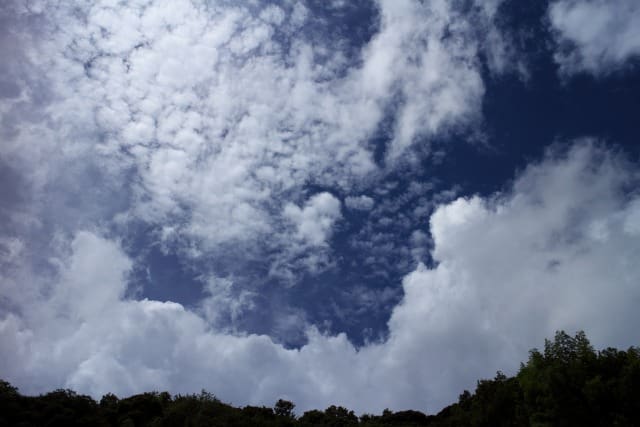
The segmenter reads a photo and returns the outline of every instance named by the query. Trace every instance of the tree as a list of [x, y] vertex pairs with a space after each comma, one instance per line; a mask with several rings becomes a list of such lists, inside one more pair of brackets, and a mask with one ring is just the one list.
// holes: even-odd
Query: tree
[[2, 380], [0, 380], [0, 397], [9, 397], [7, 396], [13, 397], [18, 396], [18, 389], [10, 384], [9, 382]]
[[298, 420], [301, 425], [306, 426], [314, 426], [325, 425], [327, 422], [327, 418], [324, 412], [317, 410], [311, 410], [305, 412]]
[[274, 412], [276, 416], [284, 417], [293, 419], [295, 416], [294, 409], [296, 405], [291, 402], [283, 399], [279, 399], [274, 406]]
[[332, 405], [325, 410], [325, 414], [328, 421], [328, 425], [338, 427], [358, 424], [358, 417], [351, 411], [341, 406]]

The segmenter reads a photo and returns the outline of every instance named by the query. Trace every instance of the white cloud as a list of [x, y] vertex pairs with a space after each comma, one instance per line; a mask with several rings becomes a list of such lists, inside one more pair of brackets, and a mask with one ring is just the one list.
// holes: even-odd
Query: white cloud
[[346, 197], [344, 202], [346, 207], [350, 209], [366, 211], [371, 210], [375, 204], [374, 200], [370, 197], [365, 195], [359, 196], [352, 196]]
[[296, 231], [295, 236], [304, 243], [314, 246], [325, 246], [328, 244], [327, 240], [331, 237], [335, 222], [341, 218], [341, 202], [330, 193], [324, 192], [312, 196], [305, 204], [303, 209], [293, 204], [287, 204], [284, 208], [284, 217], [291, 221], [295, 226]]
[[240, 317], [245, 313], [254, 309], [256, 305], [254, 301], [256, 294], [247, 290], [238, 290], [234, 288], [234, 281], [230, 278], [221, 278], [213, 276], [206, 279], [204, 290], [207, 296], [198, 303], [198, 308], [199, 312], [206, 320], [208, 324], [220, 330], [228, 330], [232, 332], [236, 332], [235, 327]]
[[397, 115], [393, 138], [387, 153], [389, 160], [395, 160], [420, 137], [427, 137], [446, 130], [450, 126], [471, 122], [478, 117], [484, 87], [479, 73], [477, 61], [477, 48], [470, 27], [464, 16], [458, 15], [451, 2], [440, 0], [426, 4], [412, 1], [391, 1], [381, 0], [380, 4], [381, 14], [381, 30], [364, 51], [364, 61], [361, 77], [365, 92], [383, 99], [398, 96], [402, 101]]
[[2, 259], [9, 263], [13, 262], [20, 256], [24, 249], [24, 242], [18, 238], [15, 237], [11, 238], [0, 238], [0, 254], [2, 255]]
[[597, 346], [613, 345], [623, 347], [639, 342], [638, 315], [640, 268], [636, 261], [640, 253], [638, 214], [639, 194], [625, 194], [625, 189], [638, 187], [637, 165], [592, 143], [580, 143], [564, 154], [552, 151], [543, 162], [529, 166], [515, 182], [510, 191], [488, 199], [462, 198], [438, 208], [430, 220], [437, 266], [430, 270], [422, 265], [403, 279], [404, 299], [394, 310], [389, 323], [389, 339], [356, 350], [344, 335], [324, 336], [310, 329], [308, 344], [299, 349], [286, 349], [264, 336], [234, 336], [211, 330], [202, 317], [175, 303], [124, 299], [124, 279], [131, 264], [116, 243], [87, 232], [77, 233], [59, 260], [57, 273], [37, 282], [50, 291], [37, 293], [27, 300], [16, 294], [3, 295], [11, 301], [20, 303], [20, 310], [0, 317], [0, 375], [30, 393], [62, 386], [97, 395], [110, 391], [122, 395], [156, 388], [186, 393], [206, 387], [224, 400], [238, 404], [272, 404], [279, 396], [295, 401], [301, 410], [337, 403], [361, 411], [410, 408], [435, 410], [454, 400], [462, 388], [472, 388], [478, 378], [492, 376], [498, 368], [512, 373], [532, 345], [539, 345], [558, 328], [586, 330]]
[[[126, 299], [126, 278], [132, 262], [116, 242], [91, 231], [99, 224], [125, 234], [129, 223], [142, 221], [157, 227], [165, 245], [184, 245], [186, 254], [213, 258], [230, 250], [264, 252], [272, 265], [269, 273], [293, 284], [301, 271], [319, 271], [331, 264], [329, 241], [342, 212], [339, 199], [325, 191], [298, 205], [309, 185], [352, 191], [378, 172], [368, 141], [390, 108], [396, 122], [387, 156], [390, 165], [415, 143], [479, 119], [483, 92], [471, 19], [454, 10], [450, 1], [379, 1], [381, 28], [352, 65], [337, 48], [307, 42], [300, 31], [311, 12], [300, 5], [251, 9], [184, 1], [132, 1], [126, 8], [106, 0], [71, 8], [46, 0], [29, 9], [10, 3], [15, 32], [3, 30], [1, 49], [16, 61], [1, 68], [15, 83], [0, 100], [3, 142], [0, 146], [1, 160], [22, 170], [29, 189], [27, 210], [20, 212], [17, 232], [0, 238], [2, 253], [0, 331], [0, 375], [31, 393], [66, 386], [97, 395], [109, 391], [125, 394], [153, 389], [190, 392], [205, 388], [234, 403], [271, 404], [278, 396], [292, 399], [303, 409], [338, 404], [362, 411], [390, 408], [439, 408], [481, 377], [517, 363], [531, 346], [560, 327], [585, 329], [600, 344], [625, 345], [639, 341], [628, 325], [636, 325], [639, 198], [626, 204], [621, 189], [638, 181], [633, 168], [618, 157], [592, 145], [578, 145], [562, 159], [551, 158], [524, 171], [511, 192], [494, 199], [459, 199], [440, 208], [431, 219], [437, 268], [419, 268], [404, 279], [405, 300], [392, 312], [389, 340], [356, 350], [343, 334], [328, 338], [310, 329], [308, 345], [291, 351], [263, 336], [226, 334], [221, 323], [253, 308], [253, 293], [237, 287], [233, 276], [209, 279], [206, 298], [194, 312], [176, 303]], [[420, 259], [429, 241], [417, 230], [409, 243], [415, 257]], [[280, 323], [283, 329], [304, 316], [286, 314]]]
[[560, 65], [562, 72], [572, 74], [583, 70], [599, 76], [624, 67], [627, 61], [640, 55], [640, 4], [634, 0], [561, 0], [551, 3], [549, 10], [549, 16], [560, 48], [556, 55], [556, 59]]
[[[389, 161], [400, 157], [416, 143], [427, 144], [432, 137], [478, 120], [484, 90], [477, 61], [478, 47], [466, 17], [458, 14], [447, 1], [379, 1], [380, 31], [350, 59], [339, 46], [305, 38], [305, 22], [318, 19], [299, 2], [265, 6], [180, 0], [132, 1], [125, 7], [110, 0], [74, 5], [44, 0], [36, 11], [13, 3], [0, 39], [2, 52], [15, 60], [0, 67], [19, 89], [19, 96], [0, 98], [1, 132], [0, 159], [19, 168], [30, 188], [25, 195], [27, 208], [14, 215], [24, 252], [10, 253], [34, 258], [34, 264], [47, 265], [52, 234], [82, 236], [78, 231], [103, 227], [124, 238], [141, 223], [153, 227], [163, 250], [210, 263], [229, 258], [230, 277], [221, 280], [210, 271], [197, 312], [201, 329], [234, 330], [237, 319], [254, 309], [259, 288], [245, 267], [255, 258], [267, 272], [262, 280], [291, 287], [304, 277], [333, 267], [335, 258], [329, 243], [341, 215], [339, 200], [325, 192], [298, 206], [310, 184], [351, 194], [379, 173], [369, 140], [388, 113], [394, 116], [396, 125], [387, 155]], [[153, 360], [114, 350], [123, 343], [114, 340], [82, 359], [73, 358], [53, 377], [31, 387], [67, 385], [106, 390], [114, 376], [128, 374], [135, 367], [155, 366]], [[41, 292], [59, 288], [67, 299], [74, 290], [59, 279], [44, 280], [42, 274], [23, 265], [3, 281], [2, 293], [14, 303], [2, 315], [27, 304]], [[21, 339], [27, 354], [33, 344], [43, 355], [63, 345], [65, 334], [74, 334], [74, 326], [68, 323], [48, 339], [40, 323], [6, 315], [5, 339]], [[130, 334], [126, 319], [152, 307], [169, 316], [184, 316], [177, 305], [128, 301], [113, 305], [121, 308], [123, 340]], [[306, 317], [289, 307], [271, 315], [277, 327], [289, 333], [292, 322]], [[151, 387], [153, 379], [134, 377], [114, 388], [122, 393]], [[173, 379], [155, 385], [190, 391], [202, 388]], [[83, 334], [72, 345], [80, 345], [99, 346]], [[23, 370], [21, 354], [10, 370]], [[358, 200], [361, 209], [373, 203], [363, 196]], [[100, 288], [100, 292], [122, 292], [121, 287]], [[67, 279], [82, 289], [90, 282]], [[139, 330], [140, 336], [157, 333], [151, 328]], [[57, 314], [50, 314], [49, 322], [58, 324]], [[169, 342], [181, 333], [168, 332]], [[96, 384], [90, 384], [90, 374], [96, 375]], [[94, 368], [104, 367], [103, 378]], [[271, 399], [272, 390], [259, 399]], [[23, 375], [21, 385], [32, 381]]]
[[[307, 41], [303, 31], [305, 19], [316, 19], [300, 4], [232, 6], [186, 1], [139, 0], [122, 7], [109, 0], [84, 5], [65, 6], [42, 1], [46, 15], [19, 7], [11, 13], [21, 17], [16, 43], [22, 47], [20, 69], [10, 75], [24, 75], [20, 99], [8, 98], [0, 101], [15, 132], [0, 149], [5, 160], [18, 164], [34, 185], [31, 197], [35, 201], [55, 192], [54, 200], [61, 200], [71, 191], [84, 202], [79, 210], [34, 208], [36, 217], [64, 211], [63, 217], [50, 221], [73, 230], [79, 222], [109, 221], [119, 212], [120, 223], [138, 220], [173, 230], [174, 241], [198, 248], [190, 253], [210, 256], [221, 247], [256, 247], [256, 243], [283, 233], [280, 206], [298, 198], [308, 184], [349, 189], [379, 172], [368, 141], [388, 111], [395, 116], [395, 132], [387, 154], [390, 160], [401, 156], [413, 143], [422, 142], [453, 127], [465, 126], [479, 117], [484, 90], [477, 61], [478, 46], [467, 18], [443, 0], [423, 4], [417, 1], [380, 1], [381, 30], [360, 50], [360, 61], [348, 61], [338, 45], [324, 46], [321, 40]], [[88, 182], [83, 166], [90, 162], [101, 178]], [[52, 93], [44, 105], [37, 84]], [[23, 111], [41, 112], [33, 121], [27, 121]], [[40, 34], [29, 26], [38, 17]], [[87, 221], [86, 209], [96, 214]]]
[[[632, 261], [640, 252], [640, 240], [624, 229], [625, 219], [632, 217], [639, 195], [635, 193], [629, 203], [622, 190], [638, 179], [635, 167], [617, 155], [590, 143], [575, 145], [565, 156], [551, 151], [548, 159], [537, 165], [531, 165], [516, 181], [511, 192], [486, 200], [478, 197], [458, 199], [437, 209], [431, 218], [431, 230], [434, 241], [433, 256], [439, 265], [433, 269], [420, 268], [404, 279], [405, 302], [396, 309], [390, 322], [392, 339], [403, 340], [413, 349], [442, 349], [425, 351], [423, 364], [452, 365], [451, 371], [439, 378], [472, 388], [472, 377], [489, 376], [497, 369], [515, 370], [517, 361], [526, 357], [526, 349], [552, 335], [556, 329], [585, 330], [598, 346], [612, 345], [623, 347], [639, 342], [640, 336], [633, 326], [639, 320], [634, 306], [640, 297], [640, 290], [637, 286], [640, 270]], [[429, 382], [431, 376], [438, 376], [435, 370], [424, 374], [420, 381]], [[453, 357], [453, 363], [444, 364], [445, 353]], [[444, 393], [450, 387], [444, 382], [440, 389]], [[602, 231], [596, 235], [592, 232], [594, 225]], [[450, 390], [449, 400], [454, 398], [454, 390]]]

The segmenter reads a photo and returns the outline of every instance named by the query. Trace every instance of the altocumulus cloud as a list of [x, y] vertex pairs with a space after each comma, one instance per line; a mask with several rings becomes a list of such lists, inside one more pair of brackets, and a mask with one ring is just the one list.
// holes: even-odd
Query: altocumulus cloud
[[[495, 9], [481, 8], [465, 14], [449, 2], [377, 1], [378, 30], [351, 55], [340, 45], [348, 42], [308, 38], [303, 28], [321, 21], [300, 1], [271, 4], [176, 1], [134, 1], [124, 5], [108, 0], [87, 4], [43, 0], [30, 2], [9, 1], [2, 9], [4, 49], [13, 60], [2, 67], [6, 93], [1, 102], [3, 143], [0, 148], [3, 161], [14, 166], [25, 197], [11, 205], [6, 238], [19, 238], [42, 266], [48, 263], [48, 250], [55, 250], [54, 236], [72, 235], [79, 229], [106, 228], [124, 237], [141, 224], [152, 232], [161, 248], [197, 262], [234, 258], [224, 266], [236, 276], [232, 287], [257, 287], [245, 277], [247, 259], [267, 264], [268, 278], [291, 285], [307, 270], [313, 274], [334, 264], [331, 252], [309, 225], [294, 226], [291, 206], [303, 207], [314, 195], [307, 189], [314, 184], [345, 196], [386, 171], [375, 160], [371, 137], [391, 115], [390, 139], [382, 156], [391, 169], [417, 144], [428, 146], [432, 138], [478, 122], [484, 90], [478, 56], [481, 49], [473, 22], [491, 22]], [[320, 231], [328, 236], [337, 221], [329, 220]], [[222, 292], [221, 301], [229, 296], [228, 286], [206, 288]], [[241, 290], [230, 294], [242, 294], [250, 306], [250, 294]]]
[[10, 2], [4, 11], [12, 29], [6, 37], [22, 48], [7, 76], [16, 84], [15, 95], [2, 101], [7, 140], [2, 146], [2, 156], [22, 169], [36, 199], [49, 199], [47, 212], [65, 212], [52, 222], [73, 228], [91, 212], [94, 220], [108, 220], [125, 227], [134, 220], [156, 225], [159, 237], [173, 245], [184, 245], [194, 257], [233, 247], [263, 253], [272, 242], [287, 241], [300, 230], [288, 227], [280, 207], [288, 201], [302, 203], [307, 182], [348, 192], [365, 179], [380, 172], [369, 140], [390, 110], [394, 124], [385, 157], [393, 164], [419, 139], [426, 145], [431, 137], [478, 121], [484, 88], [479, 71], [479, 46], [471, 22], [476, 17], [490, 23], [495, 10], [487, 7], [467, 16], [443, 0], [423, 4], [416, 1], [378, 1], [380, 19], [378, 32], [351, 58], [339, 46], [306, 39], [303, 28], [315, 18], [303, 3], [284, 2], [267, 6], [185, 1], [134, 1], [124, 6], [114, 1], [73, 4], [43, 0], [28, 3]]
[[[597, 345], [623, 345], [629, 338], [640, 339], [637, 332], [640, 268], [637, 263], [640, 234], [640, 195], [627, 193], [638, 185], [637, 165], [591, 142], [581, 142], [566, 152], [550, 151], [544, 160], [524, 170], [509, 190], [489, 198], [461, 198], [439, 207], [431, 217], [431, 230], [435, 243], [433, 255], [438, 264], [432, 270], [421, 265], [403, 279], [404, 300], [394, 309], [389, 324], [390, 338], [356, 349], [343, 334], [329, 337], [309, 328], [307, 344], [298, 349], [286, 349], [263, 335], [234, 336], [211, 330], [204, 318], [176, 303], [125, 299], [126, 274], [132, 263], [116, 242], [89, 232], [77, 232], [71, 241], [62, 243], [55, 283], [46, 282], [51, 292], [21, 299], [20, 312], [6, 314], [0, 323], [3, 375], [29, 392], [62, 384], [96, 395], [110, 391], [123, 394], [152, 389], [168, 389], [178, 393], [209, 387], [222, 398], [237, 403], [270, 404], [277, 395], [292, 399], [303, 409], [339, 403], [361, 411], [411, 407], [435, 409], [454, 399], [462, 387], [471, 387], [477, 378], [511, 366], [526, 355], [528, 347], [559, 328], [584, 328]], [[21, 253], [15, 253], [12, 262], [17, 264]]]

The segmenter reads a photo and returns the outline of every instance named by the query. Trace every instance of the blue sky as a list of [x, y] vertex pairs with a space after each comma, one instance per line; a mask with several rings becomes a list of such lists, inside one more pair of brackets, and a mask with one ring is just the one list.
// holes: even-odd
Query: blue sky
[[65, 386], [97, 397], [109, 391], [122, 395], [154, 389], [185, 393], [205, 388], [233, 404], [271, 404], [280, 397], [291, 399], [301, 410], [339, 404], [363, 412], [387, 408], [437, 411], [480, 378], [516, 369], [529, 350], [558, 329], [584, 330], [597, 346], [626, 346], [638, 344], [640, 221], [638, 114], [640, 103], [640, 8], [634, 1], [564, 0], [526, 4], [510, 0], [474, 1], [216, 1], [106, 0], [93, 2], [9, 1], [0, 8], [0, 142], [0, 352], [7, 363], [0, 367], [0, 375], [30, 394]]

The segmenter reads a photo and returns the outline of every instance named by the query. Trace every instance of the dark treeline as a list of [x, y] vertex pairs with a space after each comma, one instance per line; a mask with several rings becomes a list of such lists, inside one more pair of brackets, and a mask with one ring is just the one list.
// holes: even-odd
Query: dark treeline
[[463, 391], [458, 401], [432, 416], [418, 411], [385, 411], [380, 415], [364, 415], [358, 418], [354, 412], [342, 407], [331, 406], [323, 411], [313, 410], [296, 416], [293, 402], [279, 400], [273, 408], [250, 406], [237, 408], [222, 402], [205, 390], [199, 394], [171, 396], [168, 392], [149, 392], [121, 399], [112, 394], [105, 395], [99, 402], [69, 390], [58, 390], [35, 397], [23, 396], [9, 383], [0, 380], [0, 426], [155, 426], [373, 426], [429, 426], [433, 427], [456, 426], [640, 426], [640, 349], [632, 347], [625, 352], [610, 348], [596, 352], [581, 331], [573, 337], [558, 331], [553, 341], [547, 340], [543, 351], [532, 350], [528, 360], [513, 378], [499, 372], [494, 379], [478, 381], [475, 392]]

